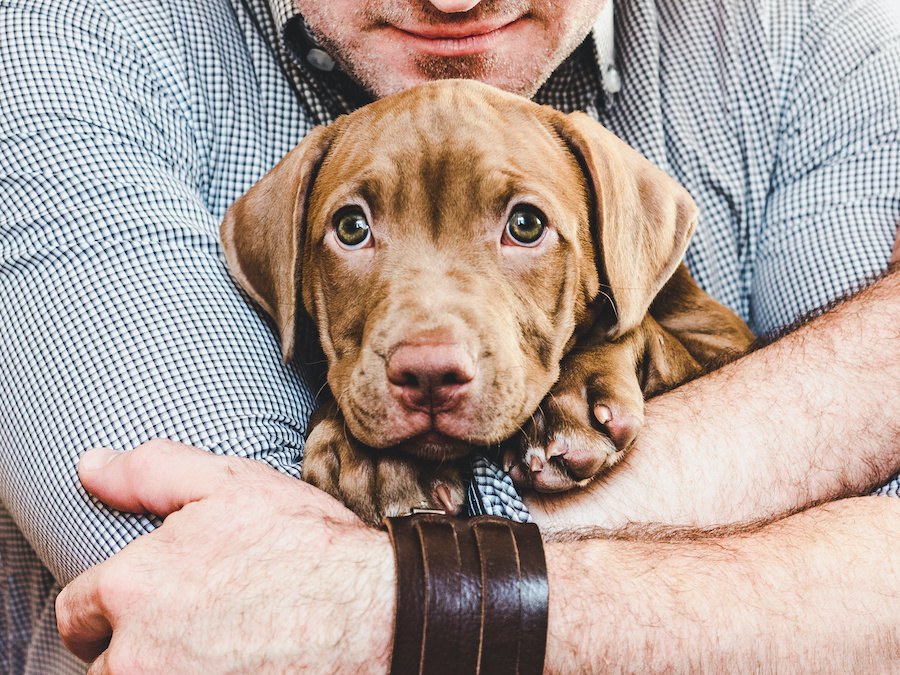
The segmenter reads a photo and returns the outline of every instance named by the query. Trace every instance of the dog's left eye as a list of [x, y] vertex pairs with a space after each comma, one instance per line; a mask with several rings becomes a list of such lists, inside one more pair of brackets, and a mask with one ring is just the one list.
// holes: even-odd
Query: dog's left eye
[[370, 227], [362, 210], [355, 207], [340, 210], [334, 217], [334, 227], [337, 238], [341, 244], [348, 248], [362, 248], [371, 238]]
[[538, 243], [545, 231], [545, 218], [541, 212], [530, 206], [523, 205], [515, 208], [509, 216], [506, 227], [506, 234], [516, 245], [533, 246]]

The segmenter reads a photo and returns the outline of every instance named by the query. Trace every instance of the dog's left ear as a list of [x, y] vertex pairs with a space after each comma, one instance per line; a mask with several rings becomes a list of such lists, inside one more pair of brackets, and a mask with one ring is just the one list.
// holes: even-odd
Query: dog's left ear
[[672, 275], [681, 260], [696, 225], [698, 210], [689, 193], [673, 179], [597, 122], [584, 113], [557, 116], [556, 129], [581, 163], [593, 198], [593, 236], [602, 283], [611, 297], [616, 315], [615, 323], [610, 329], [610, 338], [617, 338], [640, 324], [655, 296]]
[[332, 140], [332, 127], [317, 127], [308, 135], [256, 184], [227, 210], [220, 228], [221, 240], [232, 275], [256, 303], [271, 316], [279, 330], [284, 361], [289, 361], [293, 356], [297, 304], [299, 300], [300, 266], [306, 223], [306, 207], [316, 174]]

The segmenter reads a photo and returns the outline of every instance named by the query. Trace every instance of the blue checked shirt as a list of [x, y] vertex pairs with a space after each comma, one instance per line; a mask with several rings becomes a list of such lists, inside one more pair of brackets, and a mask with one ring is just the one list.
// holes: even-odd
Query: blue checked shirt
[[[226, 208], [311, 130], [366, 99], [339, 74], [310, 66], [301, 23], [284, 0], [0, 0], [0, 536], [0, 672], [83, 673], [86, 667], [65, 652], [56, 634], [53, 604], [59, 586], [158, 524], [153, 519], [110, 512], [89, 498], [76, 480], [76, 458], [87, 447], [129, 448], [155, 436], [169, 437], [217, 452], [252, 457], [299, 478], [305, 425], [313, 405], [310, 368], [282, 365], [275, 337], [229, 280], [218, 239], [218, 224]], [[536, 97], [563, 110], [585, 109], [689, 188], [701, 207], [702, 218], [686, 260], [701, 285], [744, 317], [758, 334], [771, 332], [860, 285], [885, 269], [900, 212], [900, 30], [879, 0], [616, 0], [614, 27], [601, 24]], [[470, 508], [524, 519], [528, 515], [505, 476], [485, 459], [477, 461]], [[604, 86], [605, 53], [614, 55], [622, 87]], [[897, 494], [896, 480], [881, 491]]]

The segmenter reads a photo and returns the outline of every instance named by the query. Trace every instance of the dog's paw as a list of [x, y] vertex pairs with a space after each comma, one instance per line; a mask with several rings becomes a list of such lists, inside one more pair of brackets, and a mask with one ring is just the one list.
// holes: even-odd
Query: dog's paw
[[602, 362], [594, 361], [590, 369], [583, 363], [570, 364], [569, 374], [563, 376], [525, 426], [522, 434], [506, 444], [502, 458], [503, 464], [516, 486], [544, 492], [559, 492], [583, 486], [619, 461], [633, 444], [643, 422], [643, 398], [635, 372], [621, 369], [603, 372]]
[[618, 462], [633, 443], [642, 422], [641, 411], [630, 410], [610, 400], [591, 402], [581, 399], [581, 405], [566, 405], [565, 399], [548, 399], [544, 401], [523, 435], [504, 448], [503, 463], [515, 485], [520, 488], [530, 488], [543, 492], [559, 492], [583, 486]]
[[437, 509], [456, 515], [461, 511], [465, 496], [465, 488], [459, 466], [447, 463], [433, 463], [390, 451], [368, 448], [348, 435], [340, 419], [323, 419], [314, 426], [305, 445], [303, 464], [303, 479], [340, 500], [364, 521], [372, 526], [381, 526], [383, 517], [408, 514], [414, 509]]

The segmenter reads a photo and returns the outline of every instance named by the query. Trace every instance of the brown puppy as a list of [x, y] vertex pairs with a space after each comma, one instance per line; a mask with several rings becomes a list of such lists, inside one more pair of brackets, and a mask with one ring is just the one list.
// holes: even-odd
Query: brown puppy
[[633, 441], [642, 420], [644, 395], [660, 391], [749, 346], [753, 336], [739, 319], [700, 290], [680, 262], [696, 222], [696, 206], [683, 188], [585, 114], [567, 115], [472, 81], [444, 81], [423, 85], [379, 101], [310, 134], [225, 214], [222, 243], [234, 277], [273, 319], [279, 331], [285, 359], [292, 358], [300, 302], [315, 321], [328, 362], [328, 383], [335, 398], [324, 402], [313, 418], [304, 456], [304, 478], [342, 500], [368, 522], [428, 505], [456, 511], [464, 499], [459, 461], [475, 448], [507, 442], [504, 460], [518, 484], [559, 491], [585, 482], [618, 460]]

